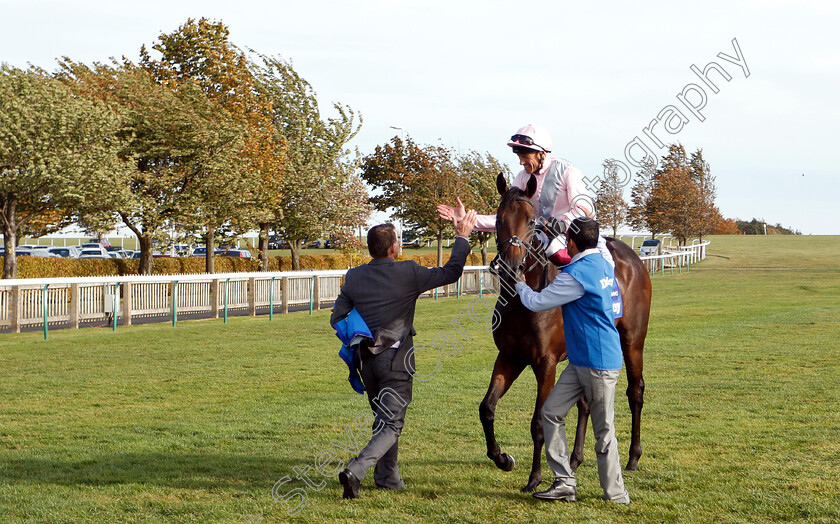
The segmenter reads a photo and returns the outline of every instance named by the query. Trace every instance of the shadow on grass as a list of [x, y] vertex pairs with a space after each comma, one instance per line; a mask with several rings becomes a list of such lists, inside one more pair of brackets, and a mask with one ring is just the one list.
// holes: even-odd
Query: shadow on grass
[[128, 453], [96, 456], [79, 460], [38, 458], [5, 458], [0, 461], [0, 483], [48, 483], [60, 485], [82, 485], [99, 486], [113, 484], [145, 484], [184, 489], [233, 488], [245, 488], [249, 491], [260, 485], [269, 490], [279, 478], [292, 473], [292, 467], [300, 465], [300, 461], [273, 458], [262, 456], [167, 453]]

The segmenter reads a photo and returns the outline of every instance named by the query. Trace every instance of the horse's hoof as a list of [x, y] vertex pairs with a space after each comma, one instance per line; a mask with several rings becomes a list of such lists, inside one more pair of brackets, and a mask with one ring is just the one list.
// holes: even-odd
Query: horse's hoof
[[521, 489], [521, 492], [526, 493], [530, 493], [536, 491], [537, 487], [541, 484], [541, 479], [538, 479], [534, 481], [531, 481], [525, 486]]
[[501, 456], [503, 460], [503, 464], [497, 466], [504, 471], [508, 472], [513, 470], [515, 466], [515, 460], [513, 456], [506, 453], [503, 453]]
[[629, 456], [628, 462], [625, 469], [628, 471], [636, 471], [638, 467], [638, 463], [642, 453], [640, 448], [635, 449], [631, 449]]

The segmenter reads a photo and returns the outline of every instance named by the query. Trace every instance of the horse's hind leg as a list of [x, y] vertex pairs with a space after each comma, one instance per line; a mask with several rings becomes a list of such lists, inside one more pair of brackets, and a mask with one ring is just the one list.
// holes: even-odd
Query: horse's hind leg
[[627, 393], [632, 420], [631, 431], [631, 442], [629, 450], [629, 459], [625, 469], [630, 471], [634, 471], [638, 468], [638, 464], [642, 451], [640, 439], [640, 434], [641, 414], [642, 410], [645, 385], [642, 374], [642, 350], [641, 346], [635, 346], [630, 348], [625, 359], [626, 369], [628, 382]]
[[543, 363], [533, 366], [533, 368], [537, 381], [537, 395], [534, 412], [531, 423], [531, 434], [534, 447], [532, 467], [528, 483], [522, 489], [523, 492], [533, 492], [542, 481], [541, 464], [544, 442], [544, 437], [542, 417], [542, 408], [554, 386], [555, 373], [556, 363]]
[[497, 357], [488, 391], [480, 405], [479, 412], [486, 439], [487, 449], [487, 456], [495, 463], [497, 467], [505, 471], [511, 471], [514, 466], [514, 460], [512, 456], [501, 453], [500, 448], [496, 440], [494, 429], [495, 411], [498, 401], [507, 391], [511, 385], [524, 369], [524, 365], [512, 362], [500, 353]]
[[578, 413], [578, 418], [575, 437], [574, 447], [570, 459], [570, 467], [572, 471], [576, 471], [584, 459], [584, 449], [587, 425], [590, 411], [589, 406], [583, 395], [577, 403]]

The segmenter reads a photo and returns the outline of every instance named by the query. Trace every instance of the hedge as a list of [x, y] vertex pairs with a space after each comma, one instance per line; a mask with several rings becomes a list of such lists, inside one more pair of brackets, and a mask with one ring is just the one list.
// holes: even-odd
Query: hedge
[[[17, 258], [18, 266], [18, 278], [49, 278], [138, 275], [139, 259], [71, 259], [23, 256]], [[163, 257], [154, 259], [153, 274], [171, 275], [176, 274], [196, 274], [205, 272], [205, 259], [201, 257]], [[351, 267], [351, 255], [341, 254], [327, 254], [325, 255], [301, 255], [300, 260], [302, 269], [317, 270], [344, 269]], [[238, 258], [216, 256], [215, 261], [215, 273], [250, 272], [259, 270], [259, 260], [255, 258]], [[269, 271], [291, 271], [291, 257], [287, 256], [269, 257]], [[433, 254], [407, 255], [401, 256], [396, 260], [413, 260], [423, 266], [432, 267], [436, 265], [437, 255]], [[355, 254], [352, 257], [352, 266], [356, 266], [369, 262], [371, 256]], [[472, 254], [468, 256], [467, 265], [481, 265], [481, 254]], [[444, 263], [449, 259], [449, 253], [443, 253]]]

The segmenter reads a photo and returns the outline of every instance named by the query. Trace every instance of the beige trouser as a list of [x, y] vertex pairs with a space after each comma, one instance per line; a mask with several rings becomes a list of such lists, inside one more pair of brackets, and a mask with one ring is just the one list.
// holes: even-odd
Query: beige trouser
[[629, 496], [625, 488], [621, 469], [614, 423], [614, 401], [618, 370], [608, 371], [576, 366], [569, 363], [560, 376], [542, 409], [547, 461], [555, 475], [555, 480], [561, 480], [569, 485], [576, 486], [576, 480], [569, 464], [569, 455], [565, 427], [565, 417], [583, 394], [590, 406], [590, 415], [596, 440], [595, 447], [600, 484], [604, 491], [604, 499], [622, 502], [629, 502]]

